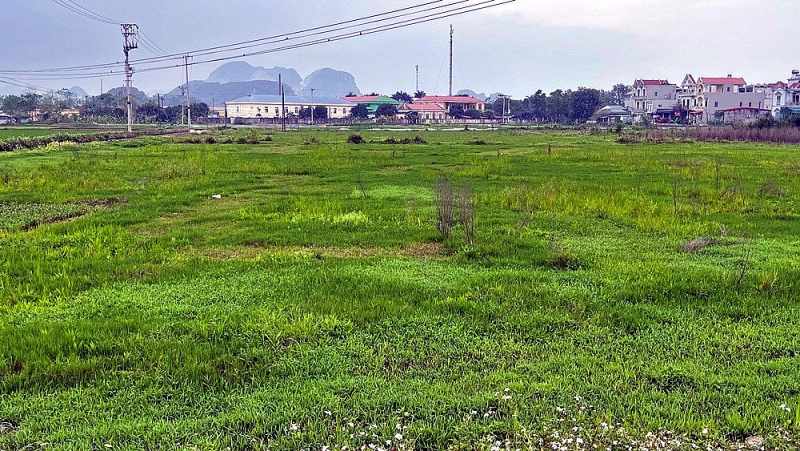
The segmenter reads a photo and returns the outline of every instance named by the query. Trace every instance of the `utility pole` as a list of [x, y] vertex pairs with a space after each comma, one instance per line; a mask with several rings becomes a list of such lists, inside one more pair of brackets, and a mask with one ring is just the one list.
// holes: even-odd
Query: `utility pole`
[[191, 123], [191, 115], [190, 102], [189, 83], [189, 79], [188, 64], [189, 54], [184, 55], [185, 64], [186, 80], [186, 90], [187, 112], [187, 119], [188, 127], [190, 130], [192, 126]]
[[310, 88], [311, 94], [311, 124], [313, 127], [314, 123], [314, 94], [315, 88]]
[[454, 30], [452, 25], [450, 25], [450, 35], [449, 68], [449, 96], [453, 96], [453, 40]]
[[279, 74], [279, 85], [281, 100], [281, 111], [282, 127], [282, 131], [286, 132], [286, 122], [285, 99], [285, 92], [283, 87], [281, 74]]
[[121, 24], [122, 33], [124, 41], [123, 49], [125, 54], [126, 91], [127, 103], [127, 129], [129, 133], [132, 132], [132, 113], [131, 90], [131, 82], [133, 70], [129, 63], [129, 51], [138, 48], [138, 26], [135, 24]]
[[415, 93], [418, 92], [419, 92], [419, 65], [417, 65], [415, 66], [416, 74], [416, 81], [415, 88], [416, 86]]

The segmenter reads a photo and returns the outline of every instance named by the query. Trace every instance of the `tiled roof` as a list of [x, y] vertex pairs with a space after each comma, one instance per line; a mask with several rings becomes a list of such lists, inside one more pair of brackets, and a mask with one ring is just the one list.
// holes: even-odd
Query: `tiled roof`
[[714, 85], [719, 84], [733, 84], [742, 85], [746, 84], [745, 79], [738, 77], [737, 78], [731, 77], [701, 77], [698, 82], [704, 84], [710, 84]]
[[663, 85], [667, 85], [670, 83], [666, 80], [661, 80], [645, 79], [641, 79], [643, 80], [638, 80], [644, 85], [652, 86], [653, 85], [658, 86]]
[[342, 97], [342, 99], [350, 102], [357, 103], [366, 103], [381, 102], [386, 103], [399, 104], [400, 103], [391, 97], [379, 95], [380, 96], [366, 96], [346, 97]]
[[[228, 104], [235, 103], [262, 103], [275, 104], [280, 103], [282, 99], [280, 95], [275, 95], [257, 94], [255, 95], [251, 95], [227, 102]], [[314, 100], [313, 104], [318, 105], [334, 105], [351, 106], [352, 102], [336, 98], [328, 97], [321, 97], [317, 96]], [[312, 104], [311, 100], [305, 97], [293, 95], [287, 95], [285, 98], [285, 103], [290, 104]]]
[[449, 103], [476, 103], [474, 104], [485, 103], [479, 99], [469, 96], [439, 96], [433, 95], [431, 96], [426, 96], [422, 98], [415, 101], [415, 102], [420, 103], [436, 103], [440, 102]]
[[397, 110], [407, 110], [417, 112], [447, 112], [444, 108], [437, 104], [433, 103], [403, 103]]

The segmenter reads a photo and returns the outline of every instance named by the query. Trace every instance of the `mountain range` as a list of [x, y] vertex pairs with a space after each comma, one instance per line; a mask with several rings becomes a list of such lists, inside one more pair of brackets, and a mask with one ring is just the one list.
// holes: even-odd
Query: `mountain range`
[[[205, 81], [196, 80], [189, 82], [189, 93], [193, 102], [206, 102], [210, 107], [253, 94], [280, 94], [278, 82], [279, 74], [286, 94], [310, 96], [313, 90], [315, 94], [328, 97], [339, 97], [350, 93], [361, 94], [352, 74], [328, 68], [320, 69], [303, 78], [292, 68], [277, 67], [269, 68], [254, 66], [242, 61], [234, 61], [222, 65], [213, 71]], [[163, 95], [163, 106], [180, 105], [184, 100], [183, 90], [184, 86], [180, 86]]]

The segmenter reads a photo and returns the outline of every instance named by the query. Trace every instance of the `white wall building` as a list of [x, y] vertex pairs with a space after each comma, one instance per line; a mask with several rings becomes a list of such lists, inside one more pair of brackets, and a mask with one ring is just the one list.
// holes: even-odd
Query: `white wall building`
[[[281, 108], [282, 100], [280, 95], [252, 95], [228, 102], [225, 106], [225, 113], [228, 118], [281, 118]], [[328, 119], [340, 119], [348, 117], [356, 104], [338, 98], [320, 97], [315, 97], [313, 103], [309, 98], [293, 95], [285, 97], [284, 105], [286, 117], [299, 116], [301, 110], [308, 107], [324, 106], [328, 112]]]

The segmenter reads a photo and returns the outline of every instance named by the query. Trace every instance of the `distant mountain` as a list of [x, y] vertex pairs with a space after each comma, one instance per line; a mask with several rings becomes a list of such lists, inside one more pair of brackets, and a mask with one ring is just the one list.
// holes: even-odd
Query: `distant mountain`
[[[271, 94], [276, 95], [280, 93], [277, 81], [258, 80], [254, 81], [221, 83], [211, 83], [203, 81], [191, 81], [189, 85], [189, 93], [192, 102], [203, 102], [211, 106], [215, 105], [219, 106], [223, 103], [253, 94]], [[185, 102], [185, 98], [181, 89], [178, 87], [167, 93], [162, 96], [164, 106], [170, 106], [179, 105]], [[293, 89], [284, 83], [284, 90], [287, 96], [294, 95]]]
[[487, 97], [485, 93], [480, 93], [480, 94], [468, 89], [458, 90], [457, 95], [468, 95], [481, 100], [486, 100]]
[[69, 90], [75, 98], [79, 99], [83, 99], [87, 97], [89, 95], [88, 94], [85, 90], [78, 86], [74, 86], [70, 88], [69, 89]]
[[[131, 87], [131, 96], [134, 101], [139, 104], [144, 103], [150, 100], [146, 93], [134, 87]], [[111, 89], [106, 92], [114, 97], [126, 97], [126, 87], [117, 87]]]
[[360, 91], [356, 84], [353, 75], [347, 72], [339, 71], [329, 68], [326, 68], [315, 71], [304, 79], [298, 88], [299, 95], [307, 97], [311, 95], [311, 89], [314, 89], [315, 93], [321, 96], [332, 97], [341, 97], [351, 92], [355, 94], [360, 94]]
[[484, 99], [487, 103], [491, 103], [496, 101], [499, 98], [505, 94], [498, 92], [496, 92], [491, 94], [485, 99]]
[[301, 83], [302, 79], [295, 69], [279, 67], [268, 68], [253, 66], [243, 61], [234, 61], [222, 65], [212, 72], [205, 81], [209, 83], [219, 83], [246, 82], [258, 80], [277, 81], [280, 73], [281, 81], [294, 89]]

